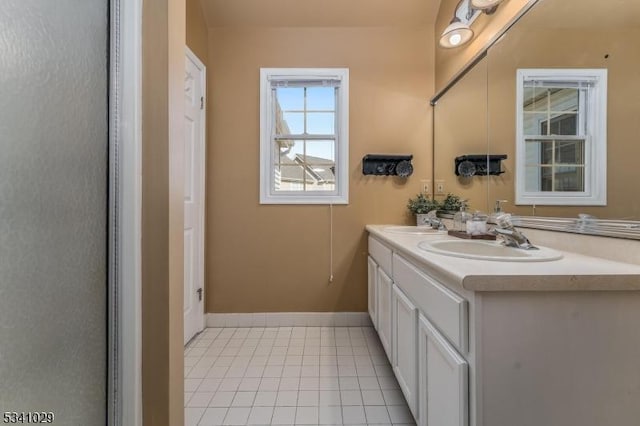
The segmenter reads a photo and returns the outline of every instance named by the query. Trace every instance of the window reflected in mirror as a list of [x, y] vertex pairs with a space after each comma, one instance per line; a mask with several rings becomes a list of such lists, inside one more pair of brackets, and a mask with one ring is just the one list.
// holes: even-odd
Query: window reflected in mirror
[[576, 205], [602, 205], [606, 203], [606, 194], [601, 190], [606, 184], [606, 84], [606, 70], [542, 69], [522, 69], [517, 71], [517, 102], [518, 108], [517, 139], [516, 196], [518, 204], [558, 205], [560, 196], [563, 203], [567, 203], [567, 193], [571, 193], [569, 203]]

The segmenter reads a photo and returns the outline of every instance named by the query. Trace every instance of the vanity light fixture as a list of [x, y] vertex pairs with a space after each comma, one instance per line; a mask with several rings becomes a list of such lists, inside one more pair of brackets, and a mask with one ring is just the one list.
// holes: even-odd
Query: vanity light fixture
[[455, 9], [453, 18], [443, 32], [439, 41], [440, 46], [444, 48], [455, 48], [464, 45], [474, 37], [474, 33], [470, 26], [481, 13], [490, 14], [494, 13], [498, 6], [503, 0], [460, 0]]
[[448, 48], [454, 48], [465, 44], [473, 38], [474, 33], [467, 23], [464, 23], [456, 16], [444, 30], [439, 42], [441, 47]]
[[490, 14], [494, 13], [497, 8], [499, 4], [503, 2], [503, 0], [471, 0], [471, 6], [475, 9], [482, 10], [485, 14]]

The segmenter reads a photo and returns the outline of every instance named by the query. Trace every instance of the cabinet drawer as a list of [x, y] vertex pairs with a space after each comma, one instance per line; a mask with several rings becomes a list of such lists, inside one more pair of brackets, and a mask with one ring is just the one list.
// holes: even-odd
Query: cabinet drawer
[[389, 248], [379, 241], [372, 237], [368, 237], [368, 246], [369, 254], [375, 261], [384, 271], [388, 276], [392, 276], [392, 252]]
[[422, 272], [398, 255], [393, 254], [394, 283], [398, 286], [411, 298], [418, 308], [442, 333], [461, 353], [467, 353], [468, 347], [468, 302], [458, 295]]

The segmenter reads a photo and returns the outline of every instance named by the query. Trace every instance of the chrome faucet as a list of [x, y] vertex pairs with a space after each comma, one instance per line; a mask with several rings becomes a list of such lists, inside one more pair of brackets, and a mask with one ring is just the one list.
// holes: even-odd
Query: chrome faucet
[[528, 250], [537, 250], [538, 248], [533, 245], [524, 234], [517, 230], [515, 228], [511, 221], [511, 214], [506, 213], [496, 217], [496, 226], [494, 229], [495, 233], [503, 240], [505, 246]]
[[429, 225], [434, 229], [436, 229], [442, 231], [447, 231], [447, 227], [446, 226], [441, 219], [437, 217], [437, 210], [433, 210], [427, 213], [427, 217], [429, 220]]

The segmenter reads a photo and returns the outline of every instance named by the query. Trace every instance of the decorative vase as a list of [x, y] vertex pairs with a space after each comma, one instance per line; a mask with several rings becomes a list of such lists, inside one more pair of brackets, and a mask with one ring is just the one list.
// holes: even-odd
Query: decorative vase
[[427, 214], [416, 214], [416, 225], [419, 227], [423, 227], [430, 226], [430, 221]]

